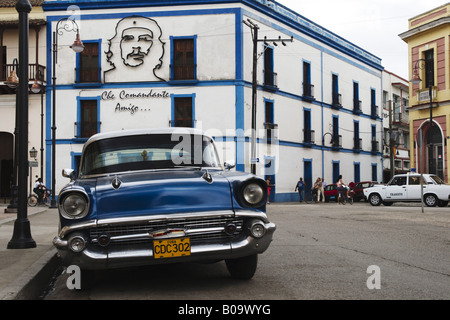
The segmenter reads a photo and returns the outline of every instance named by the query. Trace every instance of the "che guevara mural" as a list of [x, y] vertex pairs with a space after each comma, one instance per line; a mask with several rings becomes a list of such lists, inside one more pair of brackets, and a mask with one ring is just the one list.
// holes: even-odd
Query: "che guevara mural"
[[160, 76], [164, 53], [164, 47], [165, 43], [161, 40], [162, 34], [162, 30], [156, 21], [147, 17], [137, 16], [130, 16], [122, 19], [117, 23], [114, 36], [108, 40], [108, 50], [106, 53], [107, 60], [112, 67], [104, 72], [104, 78], [105, 82], [122, 82], [126, 79], [134, 82], [147, 81], [167, 81]]

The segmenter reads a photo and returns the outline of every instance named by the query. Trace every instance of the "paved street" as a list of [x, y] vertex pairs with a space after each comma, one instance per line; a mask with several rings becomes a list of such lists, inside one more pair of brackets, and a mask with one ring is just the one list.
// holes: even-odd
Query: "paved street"
[[[67, 275], [59, 276], [54, 289], [47, 295], [46, 300], [71, 299], [96, 299], [211, 300], [249, 299], [254, 300], [350, 299], [450, 299], [450, 208], [426, 208], [422, 214], [420, 205], [396, 204], [390, 207], [373, 207], [365, 203], [344, 206], [333, 203], [325, 204], [292, 204], [269, 204], [268, 215], [278, 226], [270, 249], [260, 256], [257, 274], [251, 281], [244, 282], [231, 279], [223, 262], [208, 265], [200, 264], [183, 264], [110, 271], [102, 273], [94, 288], [83, 292], [70, 290], [66, 286]], [[380, 289], [369, 289], [368, 284], [373, 287], [379, 279]]]

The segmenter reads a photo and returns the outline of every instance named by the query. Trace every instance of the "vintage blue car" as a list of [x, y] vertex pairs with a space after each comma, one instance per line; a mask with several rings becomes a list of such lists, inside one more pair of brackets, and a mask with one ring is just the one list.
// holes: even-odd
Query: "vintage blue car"
[[252, 174], [231, 171], [232, 165], [220, 165], [213, 138], [198, 130], [182, 128], [123, 131], [93, 135], [84, 146], [78, 176], [71, 170], [63, 170], [63, 176], [72, 179], [58, 194], [58, 204], [60, 219], [60, 232], [53, 242], [65, 266], [76, 265], [84, 271], [145, 265], [193, 261], [224, 261], [232, 277], [243, 279], [252, 279], [257, 267], [257, 255], [264, 252], [270, 245], [276, 226], [269, 221], [265, 212], [267, 192], [267, 186], [264, 180]]

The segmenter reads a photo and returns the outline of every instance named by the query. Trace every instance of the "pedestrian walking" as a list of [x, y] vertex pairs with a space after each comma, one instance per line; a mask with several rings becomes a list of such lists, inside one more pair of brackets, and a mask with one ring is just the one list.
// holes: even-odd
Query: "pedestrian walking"
[[270, 200], [269, 199], [271, 191], [271, 188], [275, 185], [271, 184], [271, 178], [269, 175], [266, 180], [267, 186], [267, 199], [266, 203], [269, 204], [270, 204]]
[[305, 191], [306, 185], [302, 178], [301, 176], [295, 187], [295, 191], [298, 191], [299, 195], [299, 202], [303, 202], [305, 194]]

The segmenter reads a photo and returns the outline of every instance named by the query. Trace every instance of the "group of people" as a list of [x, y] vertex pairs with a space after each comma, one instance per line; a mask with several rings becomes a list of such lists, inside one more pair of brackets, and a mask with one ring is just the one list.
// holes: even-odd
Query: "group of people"
[[[311, 189], [313, 199], [315, 198], [317, 202], [325, 202], [325, 195], [324, 190], [326, 186], [326, 181], [322, 178], [318, 177], [315, 182]], [[348, 199], [348, 192], [350, 188], [342, 181], [342, 175], [339, 175], [338, 180], [336, 183], [338, 190], [338, 198], [337, 200], [339, 205], [341, 202], [341, 197], [346, 196]], [[302, 202], [305, 200], [305, 191], [307, 190], [307, 186], [305, 182], [301, 176], [295, 187], [295, 191], [298, 191], [299, 195], [299, 201]]]
[[[325, 202], [325, 198], [324, 189], [326, 185], [324, 178], [322, 178], [318, 177], [315, 182], [311, 189], [313, 197], [316, 197], [316, 202], [321, 202], [319, 201]], [[301, 200], [298, 201], [303, 202], [305, 198], [305, 193], [307, 186], [305, 182], [301, 176], [295, 187], [295, 191], [298, 191], [300, 199]]]

